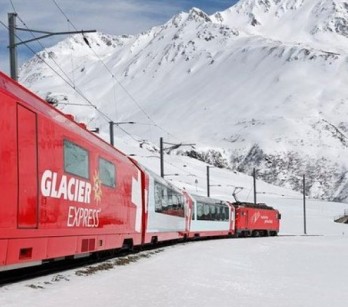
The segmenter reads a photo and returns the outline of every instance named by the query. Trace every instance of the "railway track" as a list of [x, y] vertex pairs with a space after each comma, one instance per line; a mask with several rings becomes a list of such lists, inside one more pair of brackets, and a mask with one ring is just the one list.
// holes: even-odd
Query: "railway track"
[[114, 266], [119, 265], [124, 265], [136, 261], [141, 258], [145, 258], [162, 251], [164, 247], [172, 246], [178, 243], [178, 241], [169, 241], [167, 242], [160, 242], [153, 245], [142, 246], [141, 248], [135, 248], [131, 250], [125, 249], [111, 250], [93, 254], [92, 256], [76, 259], [68, 259], [45, 263], [35, 266], [0, 272], [0, 287], [11, 284], [36, 278], [64, 272], [70, 270], [76, 270], [75, 274], [80, 275], [90, 275], [97, 271], [102, 270], [109, 269]]

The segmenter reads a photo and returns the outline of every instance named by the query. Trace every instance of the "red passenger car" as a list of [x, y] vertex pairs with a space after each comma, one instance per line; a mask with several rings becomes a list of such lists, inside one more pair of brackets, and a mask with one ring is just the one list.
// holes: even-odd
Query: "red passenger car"
[[241, 202], [236, 202], [232, 204], [235, 208], [236, 214], [235, 227], [236, 235], [240, 237], [253, 236], [276, 236], [279, 231], [279, 224], [281, 217], [279, 211], [272, 208], [264, 204], [256, 204]]
[[184, 193], [172, 184], [139, 164], [135, 161], [133, 162], [141, 169], [143, 177], [143, 200], [144, 204], [143, 221], [143, 229], [144, 235], [143, 244], [154, 243], [165, 241], [181, 239], [186, 237], [187, 222], [185, 200]]
[[190, 194], [189, 197], [190, 198], [191, 218], [189, 230], [189, 237], [204, 237], [223, 236], [234, 235], [235, 231], [234, 227], [235, 215], [235, 208], [225, 201], [198, 195]]
[[121, 247], [126, 244], [142, 244], [142, 214], [143, 210], [141, 172], [125, 155], [92, 134], [80, 125], [4, 75], [0, 73], [0, 125], [1, 129], [0, 148], [0, 193], [1, 197], [0, 212], [0, 267], [21, 264], [72, 255], [76, 255], [113, 248]]

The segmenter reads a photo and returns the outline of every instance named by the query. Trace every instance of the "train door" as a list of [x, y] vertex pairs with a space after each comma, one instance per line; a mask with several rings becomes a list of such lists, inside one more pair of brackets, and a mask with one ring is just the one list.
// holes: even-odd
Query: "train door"
[[244, 231], [248, 229], [249, 225], [248, 224], [248, 211], [246, 208], [242, 207], [238, 207], [236, 210], [236, 227], [240, 230]]
[[245, 224], [245, 228], [249, 230], [251, 226], [250, 223], [251, 225], [249, 218], [249, 213], [250, 213], [248, 209], [246, 208], [243, 213], [244, 222]]
[[17, 224], [18, 228], [38, 228], [38, 172], [37, 123], [37, 114], [18, 104], [17, 107], [17, 131], [18, 169], [18, 203]]

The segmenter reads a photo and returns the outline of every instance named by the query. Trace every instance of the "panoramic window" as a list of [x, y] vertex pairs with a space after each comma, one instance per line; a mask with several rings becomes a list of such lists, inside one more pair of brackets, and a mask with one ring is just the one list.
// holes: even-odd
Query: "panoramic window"
[[115, 181], [116, 176], [115, 167], [113, 163], [109, 161], [102, 158], [99, 158], [99, 171], [100, 179], [103, 185], [114, 188], [116, 185], [116, 179]]
[[209, 204], [201, 202], [197, 202], [197, 220], [221, 221], [228, 221], [229, 219], [229, 207], [226, 205], [218, 203], [214, 204]]
[[89, 179], [89, 154], [87, 150], [67, 140], [64, 140], [64, 170], [69, 173], [88, 179]]
[[203, 213], [203, 203], [199, 202], [197, 202], [197, 220], [201, 220], [205, 219], [203, 217], [204, 214]]
[[155, 212], [171, 215], [175, 216], [184, 217], [184, 200], [182, 195], [166, 186], [159, 183], [155, 181]]

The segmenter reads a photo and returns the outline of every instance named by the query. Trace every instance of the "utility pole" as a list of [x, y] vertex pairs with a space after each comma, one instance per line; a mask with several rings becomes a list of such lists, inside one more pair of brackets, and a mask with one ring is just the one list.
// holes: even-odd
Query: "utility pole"
[[[160, 174], [162, 178], [165, 176], [164, 171], [164, 150], [171, 150], [179, 148], [181, 146], [193, 146], [196, 144], [184, 144], [182, 143], [176, 144], [165, 142], [163, 141], [163, 137], [160, 137]], [[172, 145], [170, 147], [166, 148], [163, 147], [163, 143], [164, 144]]]
[[9, 44], [10, 64], [11, 79], [18, 81], [18, 71], [17, 67], [18, 67], [17, 63], [16, 42], [16, 37], [15, 33], [16, 25], [16, 18], [17, 14], [15, 13], [8, 13], [9, 36]]
[[163, 137], [160, 137], [160, 175], [163, 179], [164, 175], [164, 166], [163, 151]]
[[257, 201], [256, 194], [257, 194], [256, 189], [256, 170], [254, 167], [253, 172], [253, 181], [254, 197], [254, 203], [256, 206]]
[[304, 232], [305, 236], [307, 234], [306, 227], [306, 200], [305, 183], [305, 175], [303, 175], [303, 206], [304, 222]]
[[136, 123], [132, 121], [128, 122], [117, 122], [109, 121], [109, 129], [110, 143], [113, 147], [114, 145], [114, 128], [115, 124], [116, 126], [124, 124], [134, 124]]
[[111, 121], [109, 123], [109, 129], [110, 143], [113, 147], [114, 145], [114, 123], [115, 122]]
[[206, 170], [207, 178], [207, 197], [210, 197], [210, 170], [209, 172], [210, 167], [209, 164], [206, 168], [207, 172]]
[[[17, 52], [16, 47], [20, 45], [52, 36], [57, 35], [81, 34], [95, 32], [97, 30], [78, 31], [60, 32], [52, 32], [36, 30], [20, 28], [16, 27], [16, 21], [17, 13], [8, 13], [8, 18], [9, 40], [9, 47], [8, 45], [9, 50], [10, 60], [10, 72], [12, 80], [18, 80], [18, 67]], [[42, 36], [38, 37], [17, 43], [16, 40], [17, 35], [16, 34], [16, 30], [20, 31], [33, 32], [43, 34]], [[84, 38], [85, 42], [89, 45], [88, 41]]]

